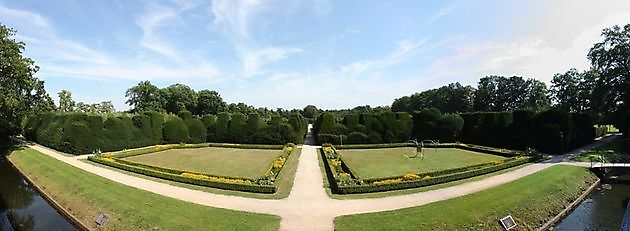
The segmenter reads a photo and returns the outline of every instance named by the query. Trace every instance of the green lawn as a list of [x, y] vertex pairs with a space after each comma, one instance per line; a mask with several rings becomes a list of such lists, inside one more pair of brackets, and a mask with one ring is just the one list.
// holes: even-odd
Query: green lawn
[[144, 175], [101, 164], [87, 160], [83, 160], [83, 162], [105, 168], [122, 173], [167, 184], [202, 191], [218, 194], [230, 195], [261, 199], [282, 199], [288, 197], [292, 188], [298, 164], [299, 158], [301, 154], [301, 149], [297, 149], [288, 157], [287, 161], [276, 179], [277, 191], [273, 194], [268, 194], [256, 193], [222, 189], [202, 186], [178, 182]]
[[185, 170], [204, 173], [212, 175], [251, 178], [257, 178], [263, 176], [268, 171], [271, 166], [272, 161], [282, 154], [282, 150], [246, 149], [206, 147], [208, 148], [180, 149], [174, 149], [124, 158], [126, 160], [155, 166], [181, 170]]
[[476, 193], [448, 200], [421, 206], [391, 211], [338, 217], [335, 221], [335, 230], [358, 230], [368, 228], [372, 230], [503, 230], [498, 223], [498, 219], [509, 214], [513, 216], [518, 226], [518, 230], [535, 230], [565, 208], [567, 204], [574, 200], [597, 179], [588, 169], [572, 166], [561, 166], [552, 167], [509, 183]]
[[120, 184], [81, 170], [68, 165], [31, 149], [22, 149], [14, 152], [8, 157], [18, 168], [32, 179], [50, 195], [74, 215], [86, 224], [93, 225], [96, 218], [100, 213], [106, 213], [111, 217], [104, 229], [111, 230], [278, 230], [280, 218], [273, 215], [256, 214], [209, 207], [193, 204], [162, 196]]
[[365, 179], [400, 176], [409, 173], [424, 173], [453, 168], [463, 167], [478, 164], [490, 162], [496, 160], [505, 159], [504, 157], [453, 148], [425, 148], [424, 153], [424, 159], [406, 157], [411, 155], [415, 152], [415, 148], [404, 147], [404, 148], [355, 149], [341, 150], [338, 151], [341, 155], [344, 162], [351, 170], [355, 174], [360, 178]]
[[602, 161], [607, 162], [630, 162], [630, 146], [628, 143], [628, 141], [623, 138], [619, 138], [603, 146], [580, 154], [572, 158], [572, 159], [576, 161], [589, 162], [598, 162]]

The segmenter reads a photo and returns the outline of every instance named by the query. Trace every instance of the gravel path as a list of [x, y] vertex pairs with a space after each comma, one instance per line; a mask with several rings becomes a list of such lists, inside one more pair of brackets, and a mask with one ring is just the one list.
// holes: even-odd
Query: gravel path
[[[85, 171], [93, 173], [119, 183], [158, 194], [201, 205], [235, 210], [279, 215], [281, 219], [280, 230], [334, 230], [333, 221], [335, 217], [343, 215], [385, 211], [417, 206], [470, 194], [503, 184], [537, 172], [557, 164], [570, 164], [584, 166], [589, 163], [582, 163], [568, 162], [568, 156], [577, 154], [584, 149], [579, 149], [566, 155], [556, 157], [546, 162], [534, 164], [503, 174], [446, 188], [411, 194], [379, 198], [344, 200], [337, 200], [329, 198], [323, 185], [323, 177], [319, 167], [319, 161], [317, 155], [317, 146], [309, 145], [303, 145], [294, 184], [290, 194], [287, 198], [278, 200], [264, 199], [257, 199], [209, 193], [166, 184], [129, 175], [80, 161], [86, 156], [76, 157], [67, 157], [55, 151], [36, 144], [28, 144], [31, 148]], [[603, 139], [587, 147], [593, 148], [609, 142], [617, 137]], [[308, 134], [307, 143], [312, 144], [312, 137]]]

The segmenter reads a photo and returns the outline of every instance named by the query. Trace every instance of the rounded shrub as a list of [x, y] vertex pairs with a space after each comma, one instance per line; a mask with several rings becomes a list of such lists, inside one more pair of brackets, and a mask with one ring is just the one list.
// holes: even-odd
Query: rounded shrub
[[167, 143], [184, 143], [190, 140], [188, 128], [182, 119], [178, 117], [173, 116], [169, 116], [166, 121], [163, 125], [163, 129], [164, 141]]

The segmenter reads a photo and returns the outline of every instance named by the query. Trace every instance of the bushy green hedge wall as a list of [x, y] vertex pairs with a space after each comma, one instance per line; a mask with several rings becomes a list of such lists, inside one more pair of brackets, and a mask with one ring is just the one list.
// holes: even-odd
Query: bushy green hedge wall
[[552, 109], [538, 113], [528, 110], [523, 110], [515, 111], [511, 113], [507, 112], [495, 113], [497, 112], [479, 112], [462, 114], [464, 121], [464, 127], [460, 138], [463, 142], [491, 146], [518, 149], [523, 149], [531, 147], [543, 152], [556, 153], [568, 151], [572, 149], [592, 142], [595, 136], [595, 129], [589, 115], [587, 114], [568, 113]]
[[254, 114], [249, 118], [242, 114], [221, 113], [217, 116], [209, 115], [199, 118], [186, 111], [181, 111], [178, 116], [153, 112], [147, 112], [139, 114], [114, 114], [105, 116], [80, 113], [45, 113], [29, 117], [25, 123], [24, 134], [26, 138], [57, 150], [74, 154], [82, 154], [100, 151], [106, 152], [169, 143], [194, 143], [219, 142], [270, 144], [302, 143], [307, 129], [306, 120], [298, 113], [293, 114], [288, 118], [277, 117], [267, 123]]

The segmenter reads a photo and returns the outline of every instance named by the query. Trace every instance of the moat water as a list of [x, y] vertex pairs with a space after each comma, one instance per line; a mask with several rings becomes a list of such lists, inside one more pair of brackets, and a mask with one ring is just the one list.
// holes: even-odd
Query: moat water
[[602, 184], [609, 184], [610, 188], [601, 186], [597, 189], [591, 192], [581, 204], [569, 215], [560, 222], [553, 230], [572, 231], [580, 231], [584, 230], [593, 231], [602, 231], [606, 230], [611, 231], [615, 231], [620, 230], [620, 226], [623, 220], [623, 217], [630, 198], [630, 170], [626, 169], [615, 169], [608, 173], [602, 180]]
[[37, 231], [62, 230], [77, 230], [70, 223], [41, 197], [37, 190], [30, 185], [11, 165], [6, 158], [8, 147], [2, 144], [0, 151], [0, 231], [17, 230], [33, 230]]

